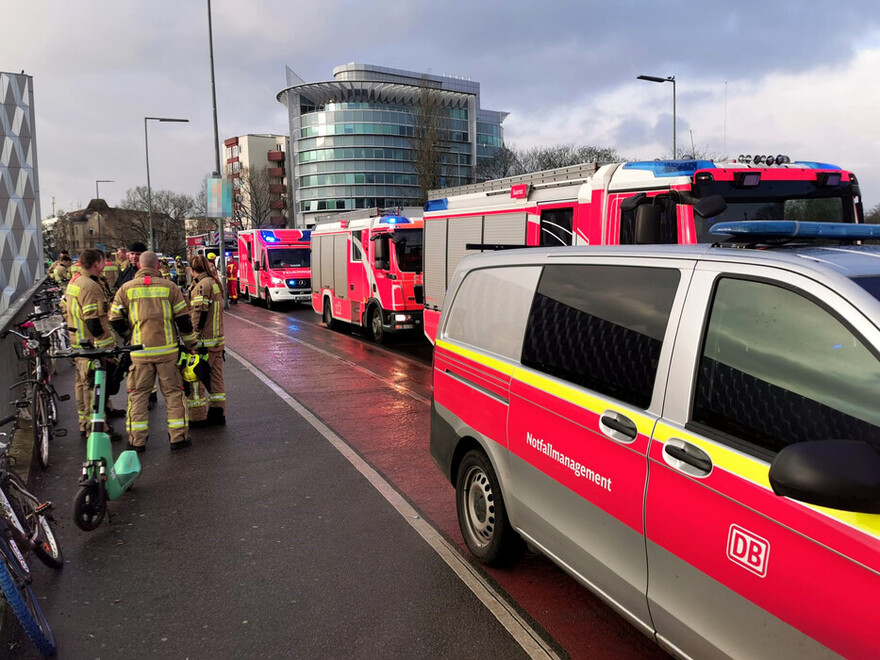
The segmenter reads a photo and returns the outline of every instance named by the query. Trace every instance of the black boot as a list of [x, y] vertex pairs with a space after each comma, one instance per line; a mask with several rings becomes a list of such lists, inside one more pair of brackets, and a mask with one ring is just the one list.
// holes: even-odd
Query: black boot
[[217, 407], [209, 407], [207, 416], [207, 420], [209, 424], [214, 425], [226, 425], [226, 420], [223, 408]]

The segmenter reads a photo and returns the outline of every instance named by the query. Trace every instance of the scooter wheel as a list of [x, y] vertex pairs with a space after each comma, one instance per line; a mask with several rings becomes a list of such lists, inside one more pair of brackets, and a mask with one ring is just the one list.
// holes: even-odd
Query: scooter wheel
[[92, 531], [98, 527], [102, 522], [106, 512], [106, 498], [101, 494], [99, 486], [82, 486], [75, 497], [73, 508], [74, 521], [77, 526], [84, 531]]

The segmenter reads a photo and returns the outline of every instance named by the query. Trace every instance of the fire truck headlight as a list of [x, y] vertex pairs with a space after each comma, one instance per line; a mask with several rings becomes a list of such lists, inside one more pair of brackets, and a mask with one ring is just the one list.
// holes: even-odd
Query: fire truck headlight
[[405, 314], [398, 313], [394, 315], [394, 321], [397, 322], [404, 322], [409, 320], [409, 315]]

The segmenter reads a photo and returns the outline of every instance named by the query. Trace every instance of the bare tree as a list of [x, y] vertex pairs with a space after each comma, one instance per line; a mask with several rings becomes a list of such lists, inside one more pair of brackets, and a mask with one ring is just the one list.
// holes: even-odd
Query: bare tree
[[609, 162], [619, 162], [624, 160], [614, 148], [585, 145], [562, 144], [554, 146], [536, 147], [518, 153], [523, 173], [535, 172], [586, 163], [596, 162], [600, 163]]
[[442, 146], [441, 141], [446, 129], [441, 95], [437, 89], [430, 86], [427, 77], [423, 77], [414, 120], [414, 134], [411, 142], [415, 160], [414, 165], [418, 179], [422, 203], [428, 200], [428, 191], [439, 188], [441, 183], [442, 164], [441, 159]]
[[233, 219], [237, 220], [242, 229], [256, 229], [271, 225], [272, 205], [278, 196], [270, 191], [274, 180], [268, 173], [268, 165], [261, 168], [242, 168], [239, 179], [240, 183], [239, 187], [234, 188], [234, 202]]
[[478, 182], [518, 175], [524, 173], [523, 167], [519, 157], [519, 153], [514, 145], [508, 146], [504, 143], [497, 153], [493, 156], [478, 164], [474, 170], [474, 180]]
[[[180, 255], [185, 253], [185, 234], [184, 219], [191, 215], [196, 203], [191, 196], [166, 190], [152, 191], [152, 216], [156, 251], [171, 255]], [[149, 243], [149, 209], [147, 189], [144, 185], [128, 190], [119, 207], [133, 212], [119, 218], [114, 227], [115, 238], [119, 244], [127, 244], [134, 241]]]
[[865, 213], [865, 217], [864, 221], [868, 224], [880, 224], [880, 204], [877, 204]]

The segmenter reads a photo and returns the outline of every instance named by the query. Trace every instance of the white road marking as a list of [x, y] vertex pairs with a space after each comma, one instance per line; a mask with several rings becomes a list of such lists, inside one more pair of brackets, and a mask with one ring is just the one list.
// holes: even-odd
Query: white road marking
[[242, 356], [227, 347], [226, 352], [238, 361], [311, 425], [351, 463], [437, 553], [494, 616], [531, 658], [560, 658], [535, 631], [470, 564], [465, 561], [457, 550], [435, 529], [373, 468], [352, 449], [346, 442], [275, 382]]
[[[239, 320], [254, 325], [262, 330], [285, 338], [292, 342], [297, 343], [328, 357], [341, 362], [358, 371], [378, 380], [389, 387], [402, 394], [404, 394], [426, 405], [430, 405], [430, 400], [413, 391], [382, 376], [354, 362], [301, 339], [293, 337], [285, 333], [267, 328], [253, 321], [234, 314], [227, 314]], [[419, 366], [424, 368], [426, 366], [419, 363]]]

